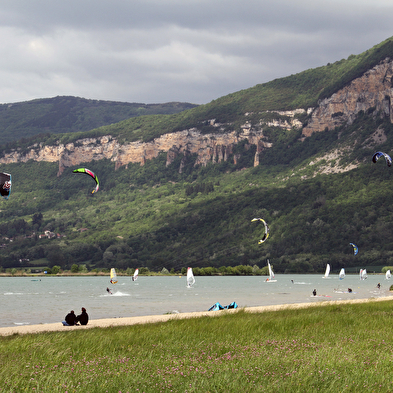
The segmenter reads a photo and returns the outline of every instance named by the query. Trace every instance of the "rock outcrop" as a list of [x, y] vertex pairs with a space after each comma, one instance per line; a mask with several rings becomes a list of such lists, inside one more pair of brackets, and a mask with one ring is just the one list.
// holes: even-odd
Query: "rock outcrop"
[[[166, 165], [170, 165], [178, 155], [198, 154], [195, 165], [206, 166], [208, 162], [216, 163], [227, 160], [232, 153], [234, 145], [246, 139], [249, 145], [257, 145], [257, 151], [253, 165], [259, 165], [259, 154], [265, 149], [271, 147], [270, 143], [264, 140], [263, 130], [250, 127], [246, 124], [239, 133], [235, 131], [219, 134], [203, 134], [195, 128], [178, 132], [165, 134], [149, 142], [144, 143], [139, 141], [121, 144], [116, 139], [109, 136], [94, 138], [87, 138], [79, 140], [75, 143], [61, 144], [54, 146], [44, 146], [37, 144], [33, 146], [26, 152], [22, 153], [17, 150], [6, 154], [0, 159], [0, 163], [26, 162], [30, 160], [39, 161], [59, 162], [58, 177], [68, 167], [95, 160], [108, 159], [114, 162], [116, 169], [129, 163], [139, 163], [143, 166], [146, 161], [154, 158], [163, 152], [167, 153]], [[183, 170], [181, 164], [179, 170]]]
[[329, 98], [322, 100], [312, 113], [310, 121], [303, 129], [302, 135], [308, 138], [312, 133], [323, 131], [326, 129], [330, 130], [342, 125], [352, 123], [360, 111], [367, 111], [371, 109], [376, 112], [378, 112], [383, 116], [389, 117], [391, 122], [393, 122], [393, 109], [392, 105], [393, 101], [393, 61], [388, 58], [379, 64], [366, 72], [360, 77], [354, 80]]
[[[289, 130], [302, 128], [299, 116], [312, 114], [308, 124], [302, 129], [302, 137], [306, 138], [313, 133], [352, 123], [360, 111], [373, 111], [389, 118], [393, 122], [392, 100], [393, 96], [393, 61], [388, 58], [377, 65], [327, 99], [322, 100], [316, 108], [302, 109], [295, 109], [291, 111], [270, 111], [269, 116], [264, 116], [267, 112], [262, 113], [261, 119], [256, 125], [248, 121], [238, 130], [224, 133], [224, 129], [230, 129], [229, 123], [224, 126], [212, 118], [205, 123], [217, 128], [217, 132], [206, 134], [195, 128], [165, 134], [149, 142], [139, 141], [121, 144], [117, 139], [109, 135], [101, 137], [81, 139], [74, 143], [63, 144], [59, 143], [53, 146], [33, 145], [27, 151], [15, 150], [0, 157], [0, 163], [6, 164], [15, 162], [40, 161], [59, 162], [58, 177], [67, 168], [95, 160], [108, 159], [114, 162], [115, 170], [130, 163], [139, 163], [143, 165], [163, 152], [167, 154], [166, 165], [171, 165], [177, 157], [181, 157], [179, 171], [182, 171], [187, 157], [193, 153], [197, 156], [195, 164], [205, 166], [209, 163], [219, 163], [232, 157], [235, 163], [240, 159], [239, 153], [233, 154], [234, 146], [242, 141], [247, 140], [246, 149], [253, 145], [257, 146], [253, 166], [259, 165], [260, 154], [273, 146], [262, 133], [265, 126]], [[382, 129], [372, 137], [374, 142], [386, 138]], [[255, 113], [246, 113], [246, 117]], [[278, 114], [275, 121], [273, 115]]]

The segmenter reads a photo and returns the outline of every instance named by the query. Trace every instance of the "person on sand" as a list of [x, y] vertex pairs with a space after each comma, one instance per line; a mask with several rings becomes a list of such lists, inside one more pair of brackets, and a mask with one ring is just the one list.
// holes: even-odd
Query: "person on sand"
[[317, 292], [315, 288], [312, 293], [313, 293], [313, 296], [316, 296], [317, 294]]
[[83, 306], [81, 310], [82, 312], [81, 314], [77, 316], [77, 321], [82, 325], [87, 325], [89, 318], [85, 308]]
[[77, 325], [77, 318], [73, 310], [71, 310], [70, 313], [67, 314], [65, 318], [65, 324], [63, 321], [63, 325], [68, 326], [72, 326]]

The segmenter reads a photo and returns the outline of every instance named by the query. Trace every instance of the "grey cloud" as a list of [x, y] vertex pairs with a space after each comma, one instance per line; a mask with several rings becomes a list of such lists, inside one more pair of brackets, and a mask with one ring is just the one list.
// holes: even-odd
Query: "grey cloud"
[[112, 0], [72, 0], [62, 3], [51, 0], [3, 0], [0, 6], [0, 77], [3, 82], [0, 88], [0, 102], [12, 102], [66, 94], [98, 99], [146, 102], [183, 101], [203, 103], [232, 92], [274, 79], [333, 62], [368, 49], [391, 35], [390, 19], [393, 9], [393, 4], [383, 0], [345, 1], [278, 0], [274, 1], [250, 0]]

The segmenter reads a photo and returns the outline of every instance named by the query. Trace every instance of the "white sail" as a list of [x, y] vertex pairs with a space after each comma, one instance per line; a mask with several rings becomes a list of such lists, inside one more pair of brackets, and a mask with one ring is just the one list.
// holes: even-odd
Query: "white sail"
[[324, 274], [323, 278], [329, 278], [330, 270], [330, 264], [327, 264], [325, 272], [325, 276]]
[[270, 282], [275, 282], [278, 280], [275, 280], [275, 276], [269, 261], [268, 262], [269, 274], [269, 278], [265, 281]]
[[345, 275], [345, 270], [343, 267], [340, 271], [339, 275], [339, 279], [341, 280], [344, 279]]
[[192, 269], [191, 267], [188, 267], [187, 272], [187, 287], [191, 287], [193, 284], [194, 286], [195, 280]]
[[391, 269], [387, 270], [385, 276], [387, 280], [390, 280], [391, 276], [391, 274], [390, 270]]
[[134, 273], [133, 277], [132, 278], [133, 281], [136, 281], [138, 277], [139, 271], [139, 269], [137, 268]]
[[112, 284], [116, 284], [118, 282], [116, 272], [114, 268], [111, 268], [110, 275], [110, 281]]
[[367, 279], [367, 273], [366, 269], [361, 269], [360, 272], [360, 279], [363, 280]]

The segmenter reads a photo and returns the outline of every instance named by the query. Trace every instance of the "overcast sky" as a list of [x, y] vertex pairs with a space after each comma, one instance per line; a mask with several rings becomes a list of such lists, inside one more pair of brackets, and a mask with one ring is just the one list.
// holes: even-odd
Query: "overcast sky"
[[203, 104], [227, 94], [275, 79], [334, 62], [353, 54], [359, 54], [393, 35], [393, 0], [64, 0], [1, 0], [0, 7], [0, 103], [9, 103], [65, 95], [104, 100], [149, 103], [180, 101]]

